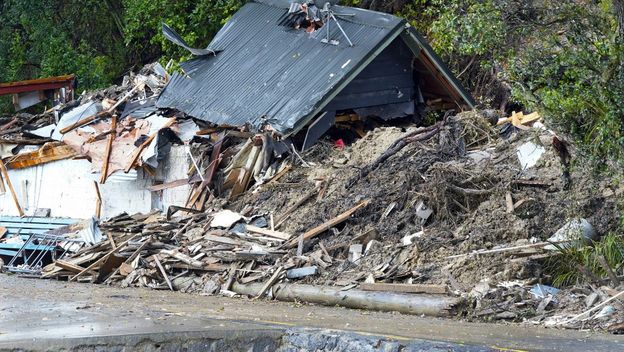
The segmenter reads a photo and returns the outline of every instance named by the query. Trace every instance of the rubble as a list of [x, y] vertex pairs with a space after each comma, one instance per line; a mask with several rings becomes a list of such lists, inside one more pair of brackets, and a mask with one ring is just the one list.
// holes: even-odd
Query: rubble
[[[8, 172], [60, 161], [88, 160], [97, 181], [97, 217], [75, 228], [34, 235], [14, 233], [0, 240], [5, 246], [46, 246], [48, 253], [63, 253], [46, 266], [40, 259], [22, 264], [9, 263], [8, 268], [44, 278], [229, 296], [240, 294], [294, 300], [309, 297], [310, 303], [339, 304], [329, 296], [344, 294], [346, 305], [365, 308], [373, 298], [373, 306], [415, 313], [398, 303], [398, 296], [374, 296], [371, 292], [413, 295], [436, 295], [417, 309], [445, 317], [451, 312], [465, 319], [521, 322], [566, 327], [591, 327], [622, 331], [622, 266], [610, 267], [606, 259], [599, 261], [609, 277], [590, 277], [589, 282], [558, 288], [551, 287], [554, 278], [546, 270], [551, 259], [560, 256], [565, 243], [584, 237], [578, 246], [591, 245], [617, 224], [617, 198], [624, 190], [581, 166], [570, 168], [569, 160], [561, 158], [560, 140], [531, 114], [529, 119], [514, 117], [495, 128], [480, 112], [448, 113], [442, 120], [428, 127], [379, 126], [351, 144], [326, 137], [304, 152], [298, 152], [292, 142], [270, 132], [253, 133], [246, 129], [208, 124], [171, 109], [157, 109], [152, 103], [170, 76], [160, 66], [147, 66], [140, 74], [128, 76], [123, 85], [81, 95], [75, 103], [55, 107], [40, 115], [19, 114], [0, 128], [4, 145], [16, 146], [15, 152], [3, 148], [2, 178], [22, 216], [24, 199], [16, 191]], [[185, 203], [144, 214], [121, 214], [101, 218], [103, 187], [121, 177], [135, 178], [160, 172], [162, 158], [173, 143], [182, 146], [190, 166], [184, 177], [146, 186], [151, 193], [188, 186]], [[586, 268], [579, 268], [585, 276], [593, 276]]]
[[[438, 134], [418, 143], [406, 143], [400, 151], [386, 157], [388, 150], [395, 150], [396, 142], [386, 144], [389, 148], [368, 159], [368, 163], [377, 167], [336, 166], [335, 159], [358, 155], [365, 155], [368, 140], [378, 133], [386, 134], [388, 130], [381, 128], [342, 150], [329, 148], [322, 142], [301, 156], [307, 164], [287, 157], [287, 171], [269, 181], [254, 177], [254, 182], [243, 180], [251, 189], [232, 197], [230, 193], [207, 187], [204, 205], [170, 211], [166, 216], [157, 211], [147, 214], [124, 214], [98, 222], [103, 240], [94, 245], [85, 247], [41, 269], [41, 277], [115, 285], [145, 287], [193, 293], [233, 295], [240, 292], [290, 299], [304, 293], [293, 285], [289, 294], [278, 294], [280, 285], [291, 283], [336, 287], [342, 292], [358, 289], [408, 294], [432, 294], [457, 297], [454, 307], [465, 319], [522, 321], [529, 323], [569, 327], [590, 326], [613, 330], [622, 320], [621, 291], [615, 286], [589, 290], [582, 285], [556, 289], [545, 284], [552, 280], [543, 271], [549, 259], [560, 254], [547, 249], [554, 242], [549, 237], [565, 224], [566, 213], [576, 209], [597, 235], [603, 233], [618, 220], [613, 214], [615, 198], [602, 198], [598, 207], [592, 194], [585, 192], [589, 184], [602, 181], [585, 176], [586, 170], [572, 170], [572, 190], [564, 189], [557, 153], [545, 144], [541, 162], [528, 170], [515, 158], [516, 146], [533, 137], [525, 131], [515, 133], [512, 138], [488, 141], [477, 147], [487, 151], [490, 157], [477, 160], [461, 153], [459, 148], [439, 145], [448, 142], [442, 135], [458, 129], [457, 123], [482, 118], [476, 113], [465, 113], [437, 125]], [[252, 137], [230, 152], [230, 165], [242, 165], [238, 159], [253, 159], [243, 170], [254, 170], [260, 152], [251, 152], [262, 140]], [[418, 133], [391, 128], [395, 141]], [[235, 170], [233, 166], [208, 172], [219, 179]], [[577, 203], [566, 202], [571, 191], [576, 193]], [[613, 274], [617, 280], [622, 271], [620, 266]], [[311, 302], [324, 303], [324, 299], [316, 297]], [[611, 281], [598, 278], [605, 286]], [[210, 161], [225, 157], [212, 155]]]

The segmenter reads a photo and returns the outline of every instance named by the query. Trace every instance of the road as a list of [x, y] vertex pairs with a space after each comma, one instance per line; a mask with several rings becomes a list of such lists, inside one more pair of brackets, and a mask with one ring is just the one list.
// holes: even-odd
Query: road
[[624, 350], [624, 336], [620, 336], [578, 331], [547, 329], [533, 326], [472, 323], [457, 320], [431, 318], [270, 301], [184, 294], [175, 292], [131, 288], [123, 289], [96, 285], [21, 278], [1, 274], [0, 280], [0, 350], [95, 350], [93, 346], [117, 346], [106, 350], [123, 350], [122, 346], [131, 346], [135, 349], [157, 350], [168, 343], [173, 346], [194, 341], [203, 346], [210, 340], [212, 350], [242, 350], [254, 345], [253, 350], [274, 350], [288, 335], [291, 343], [328, 343], [328, 336], [335, 338], [344, 337], [344, 343], [362, 343], [359, 339], [370, 337], [378, 345], [385, 341], [397, 343], [402, 346], [416, 346], [423, 350], [464, 350], [468, 351], [495, 350], [604, 351]]

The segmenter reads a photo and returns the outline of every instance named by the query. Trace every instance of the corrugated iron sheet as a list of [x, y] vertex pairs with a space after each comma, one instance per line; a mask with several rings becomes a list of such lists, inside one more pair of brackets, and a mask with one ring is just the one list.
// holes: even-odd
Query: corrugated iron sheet
[[340, 41], [338, 46], [321, 43], [326, 34], [325, 27], [312, 34], [277, 25], [287, 12], [289, 0], [265, 0], [247, 4], [222, 28], [208, 47], [220, 51], [216, 55], [197, 58], [182, 64], [187, 75], [175, 74], [159, 98], [157, 106], [175, 108], [197, 118], [215, 123], [240, 126], [248, 124], [257, 130], [267, 123], [284, 135], [299, 129], [305, 118], [323, 104], [336, 85], [340, 83], [364, 61], [393, 33], [405, 24], [402, 19], [391, 15], [359, 9], [335, 6], [336, 15], [348, 14], [353, 16], [339, 17], [340, 23], [354, 45], [350, 47], [335, 24], [330, 22], [330, 38]]

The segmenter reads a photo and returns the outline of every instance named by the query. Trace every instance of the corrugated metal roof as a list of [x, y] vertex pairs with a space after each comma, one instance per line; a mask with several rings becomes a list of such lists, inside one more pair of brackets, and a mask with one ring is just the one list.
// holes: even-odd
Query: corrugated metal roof
[[325, 27], [312, 34], [277, 25], [287, 12], [289, 0], [264, 0], [244, 5], [219, 32], [208, 47], [215, 51], [223, 50], [212, 56], [200, 57], [183, 64], [186, 75], [175, 74], [159, 98], [157, 106], [175, 108], [197, 118], [219, 124], [239, 125], [250, 124], [255, 130], [267, 123], [284, 135], [299, 129], [315, 110], [327, 103], [335, 88], [351, 78], [380, 46], [392, 39], [403, 29], [404, 20], [391, 15], [354, 8], [334, 6], [336, 14], [348, 14], [353, 16], [339, 17], [340, 23], [354, 45], [350, 47], [334, 23], [330, 23], [330, 38], [340, 40], [338, 47], [320, 42], [326, 35]]

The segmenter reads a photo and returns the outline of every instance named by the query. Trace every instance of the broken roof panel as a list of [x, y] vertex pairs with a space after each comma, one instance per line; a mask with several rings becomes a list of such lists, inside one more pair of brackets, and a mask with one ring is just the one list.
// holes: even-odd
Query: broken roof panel
[[[202, 54], [207, 54], [181, 64], [186, 74], [175, 74], [160, 96], [156, 106], [163, 108], [174, 108], [199, 119], [222, 125], [242, 126], [247, 124], [257, 131], [267, 124], [283, 136], [297, 132], [315, 117], [366, 67], [396, 39], [405, 41], [418, 59], [426, 64], [423, 69], [429, 72], [433, 86], [439, 88], [439, 94], [459, 106], [474, 106], [474, 101], [421, 37], [417, 35], [405, 20], [388, 14], [356, 8], [336, 6], [331, 7], [349, 39], [348, 41], [334, 21], [330, 21], [313, 33], [283, 25], [292, 0], [256, 0], [243, 6], [219, 32]], [[163, 25], [163, 30], [172, 41], [193, 52], [200, 50], [191, 48], [167, 26]], [[326, 38], [339, 41], [338, 45], [325, 44], [322, 40]]]
[[355, 72], [362, 62], [394, 31], [398, 35], [402, 27], [403, 20], [393, 16], [359, 9], [336, 7], [336, 13], [355, 14], [339, 21], [355, 46], [350, 47], [336, 26], [330, 24], [330, 37], [340, 40], [339, 46], [324, 44], [319, 41], [326, 35], [326, 28], [310, 34], [305, 31], [277, 25], [287, 12], [289, 1], [267, 1], [248, 3], [222, 28], [209, 46], [215, 50], [223, 49], [215, 55], [194, 59], [182, 66], [189, 76], [176, 74], [160, 96], [158, 107], [173, 107], [195, 117], [218, 124], [241, 125], [248, 123], [258, 130], [263, 124], [269, 124], [280, 133], [285, 134], [294, 130], [302, 118], [313, 112], [325, 97], [349, 74]]

